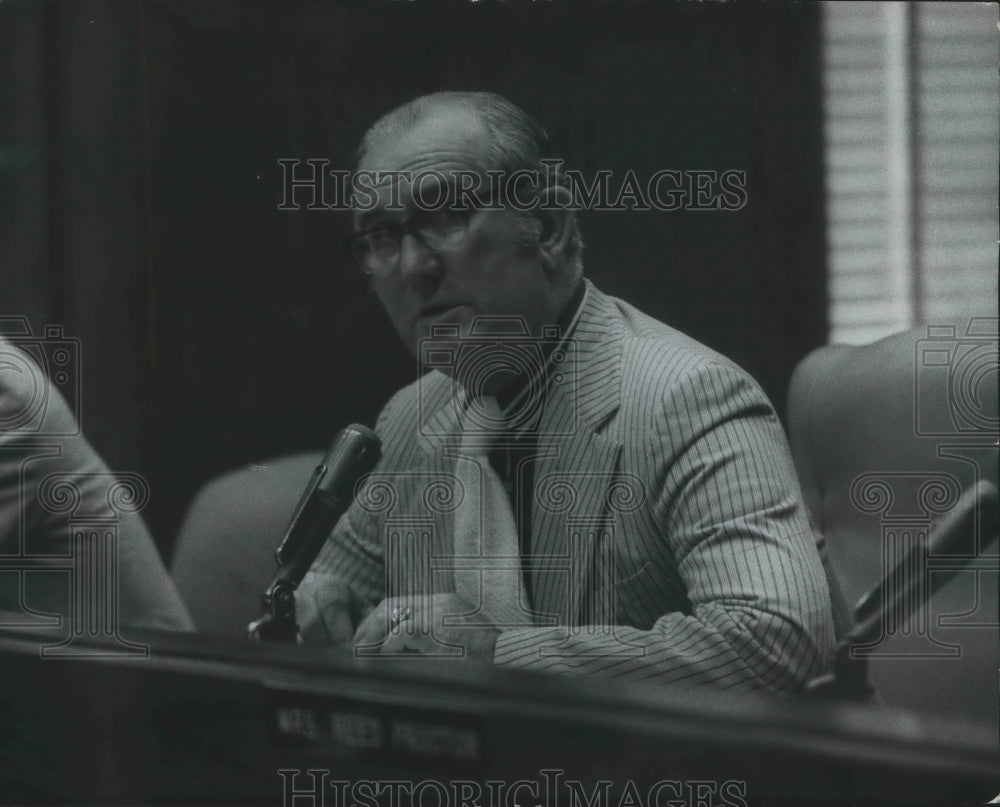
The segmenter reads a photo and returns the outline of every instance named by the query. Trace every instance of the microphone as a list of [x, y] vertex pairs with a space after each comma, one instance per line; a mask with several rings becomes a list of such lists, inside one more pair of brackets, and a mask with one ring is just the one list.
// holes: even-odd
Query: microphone
[[[981, 480], [972, 488], [965, 491], [951, 511], [940, 520], [931, 531], [926, 546], [914, 543], [906, 554], [900, 557], [889, 572], [859, 600], [855, 610], [855, 621], [858, 626], [852, 641], [860, 644], [874, 641], [877, 637], [886, 613], [899, 613], [918, 602], [923, 588], [928, 556], [964, 556], [967, 561], [969, 539], [976, 534], [978, 518], [979, 535], [986, 546], [998, 532], [998, 489], [991, 481]], [[936, 568], [929, 578], [929, 595], [935, 593], [962, 568], [963, 563], [959, 562], [944, 568]]]
[[[869, 700], [877, 696], [868, 676], [867, 656], [852, 656], [852, 648], [858, 645], [870, 645], [879, 637], [889, 614], [900, 614], [928, 606], [930, 598], [958, 571], [973, 564], [975, 559], [963, 553], [962, 548], [978, 533], [984, 547], [996, 540], [998, 525], [998, 489], [991, 481], [980, 480], [975, 486], [965, 491], [949, 514], [942, 519], [931, 532], [925, 545], [916, 544], [886, 572], [876, 586], [861, 598], [855, 610], [855, 625], [835, 646], [829, 670], [806, 684], [806, 693], [817, 698], [845, 697], [856, 700]], [[955, 562], [944, 569], [935, 569], [935, 574], [928, 574], [928, 557], [953, 555]], [[924, 593], [925, 582], [928, 590]]]
[[262, 596], [262, 617], [248, 626], [249, 639], [294, 642], [297, 636], [295, 617], [294, 590], [308, 571], [334, 527], [353, 501], [354, 489], [361, 478], [374, 469], [381, 456], [381, 442], [372, 429], [354, 423], [338, 433], [323, 460], [316, 468], [298, 504], [283, 538], [274, 555], [279, 568]]
[[373, 431], [362, 425], [352, 424], [339, 432], [322, 462], [317, 467], [293, 515], [284, 537], [274, 554], [278, 565], [285, 570], [285, 578], [297, 585], [305, 575], [336, 523], [352, 502], [355, 487], [360, 478], [371, 471], [380, 458], [381, 441]]

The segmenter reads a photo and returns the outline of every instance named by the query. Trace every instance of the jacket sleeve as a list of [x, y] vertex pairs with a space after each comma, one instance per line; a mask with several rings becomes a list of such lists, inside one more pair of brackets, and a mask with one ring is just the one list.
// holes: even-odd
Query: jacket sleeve
[[[614, 676], [741, 689], [795, 690], [824, 667], [834, 639], [828, 586], [794, 472], [783, 430], [763, 391], [739, 369], [720, 363], [703, 363], [670, 386], [661, 396], [662, 408], [652, 419], [644, 414], [644, 437], [631, 452], [648, 482], [648, 509], [644, 518], [630, 523], [634, 534], [623, 539], [647, 544], [654, 570], [663, 556], [671, 558], [685, 587], [689, 608], [658, 614], [651, 626], [609, 625], [513, 629], [501, 634], [494, 653], [497, 665], [543, 671]], [[652, 601], [667, 582], [653, 572], [648, 588]]]

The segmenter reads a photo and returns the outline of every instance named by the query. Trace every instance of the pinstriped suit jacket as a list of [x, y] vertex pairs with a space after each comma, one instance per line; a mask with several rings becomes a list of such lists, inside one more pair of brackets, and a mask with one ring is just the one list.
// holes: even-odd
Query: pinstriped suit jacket
[[[566, 361], [549, 390], [540, 422], [531, 523], [532, 557], [524, 560], [533, 595], [534, 624], [502, 631], [495, 650], [496, 664], [544, 671], [621, 676], [742, 689], [793, 690], [822, 669], [834, 639], [827, 584], [780, 423], [764, 394], [749, 376], [724, 357], [619, 300], [600, 293], [590, 282]], [[338, 525], [299, 590], [307, 620], [320, 620], [325, 598], [345, 582], [369, 602], [409, 593], [452, 590], [450, 513], [460, 504], [451, 449], [459, 423], [451, 378], [434, 371], [396, 394], [380, 415], [376, 429], [384, 443], [384, 458], [358, 499]]]

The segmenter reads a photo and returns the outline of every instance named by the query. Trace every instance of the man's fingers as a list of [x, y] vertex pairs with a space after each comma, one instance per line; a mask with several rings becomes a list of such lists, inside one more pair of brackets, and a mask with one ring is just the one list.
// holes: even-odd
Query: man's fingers
[[370, 646], [380, 646], [380, 652], [387, 652], [385, 648], [397, 647], [400, 639], [412, 639], [424, 632], [425, 628], [422, 621], [427, 615], [411, 598], [390, 598], [381, 603], [365, 617], [355, 634], [353, 640], [355, 647]]
[[359, 596], [355, 596], [352, 600], [351, 607], [352, 631], [354, 630], [354, 626], [360, 626], [368, 616], [372, 614], [377, 607], [377, 604], [369, 601]]
[[353, 637], [354, 646], [370, 645], [380, 643], [385, 637], [388, 626], [388, 601], [384, 601], [370, 611], [358, 627]]
[[420, 652], [420, 641], [410, 634], [402, 631], [394, 631], [386, 636], [379, 649], [379, 654], [383, 656], [388, 655], [401, 655], [409, 653], [414, 654]]
[[354, 626], [347, 602], [332, 602], [325, 605], [320, 613], [320, 618], [329, 641], [333, 643], [341, 643], [351, 641], [354, 631]]
[[349, 585], [338, 579], [310, 572], [305, 577], [296, 592], [296, 618], [300, 633], [307, 643], [342, 643], [351, 641], [355, 631], [355, 626], [360, 620], [362, 612], [369, 613], [372, 606], [356, 593]]

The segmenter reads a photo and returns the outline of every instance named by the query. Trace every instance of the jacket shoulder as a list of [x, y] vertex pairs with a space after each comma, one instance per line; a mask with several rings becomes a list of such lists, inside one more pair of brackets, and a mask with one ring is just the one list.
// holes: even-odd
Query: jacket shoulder
[[422, 417], [439, 410], [449, 399], [452, 389], [451, 379], [436, 369], [425, 374], [394, 393], [379, 414], [375, 428], [376, 432], [385, 445], [410, 445], [415, 442]]
[[705, 374], [723, 377], [742, 386], [746, 385], [759, 390], [757, 383], [747, 372], [729, 358], [673, 327], [657, 320], [623, 301], [610, 298], [616, 310], [622, 347], [623, 392], [633, 387], [646, 378], [646, 387], [650, 384], [666, 393], [673, 387], [690, 383], [692, 378]]

